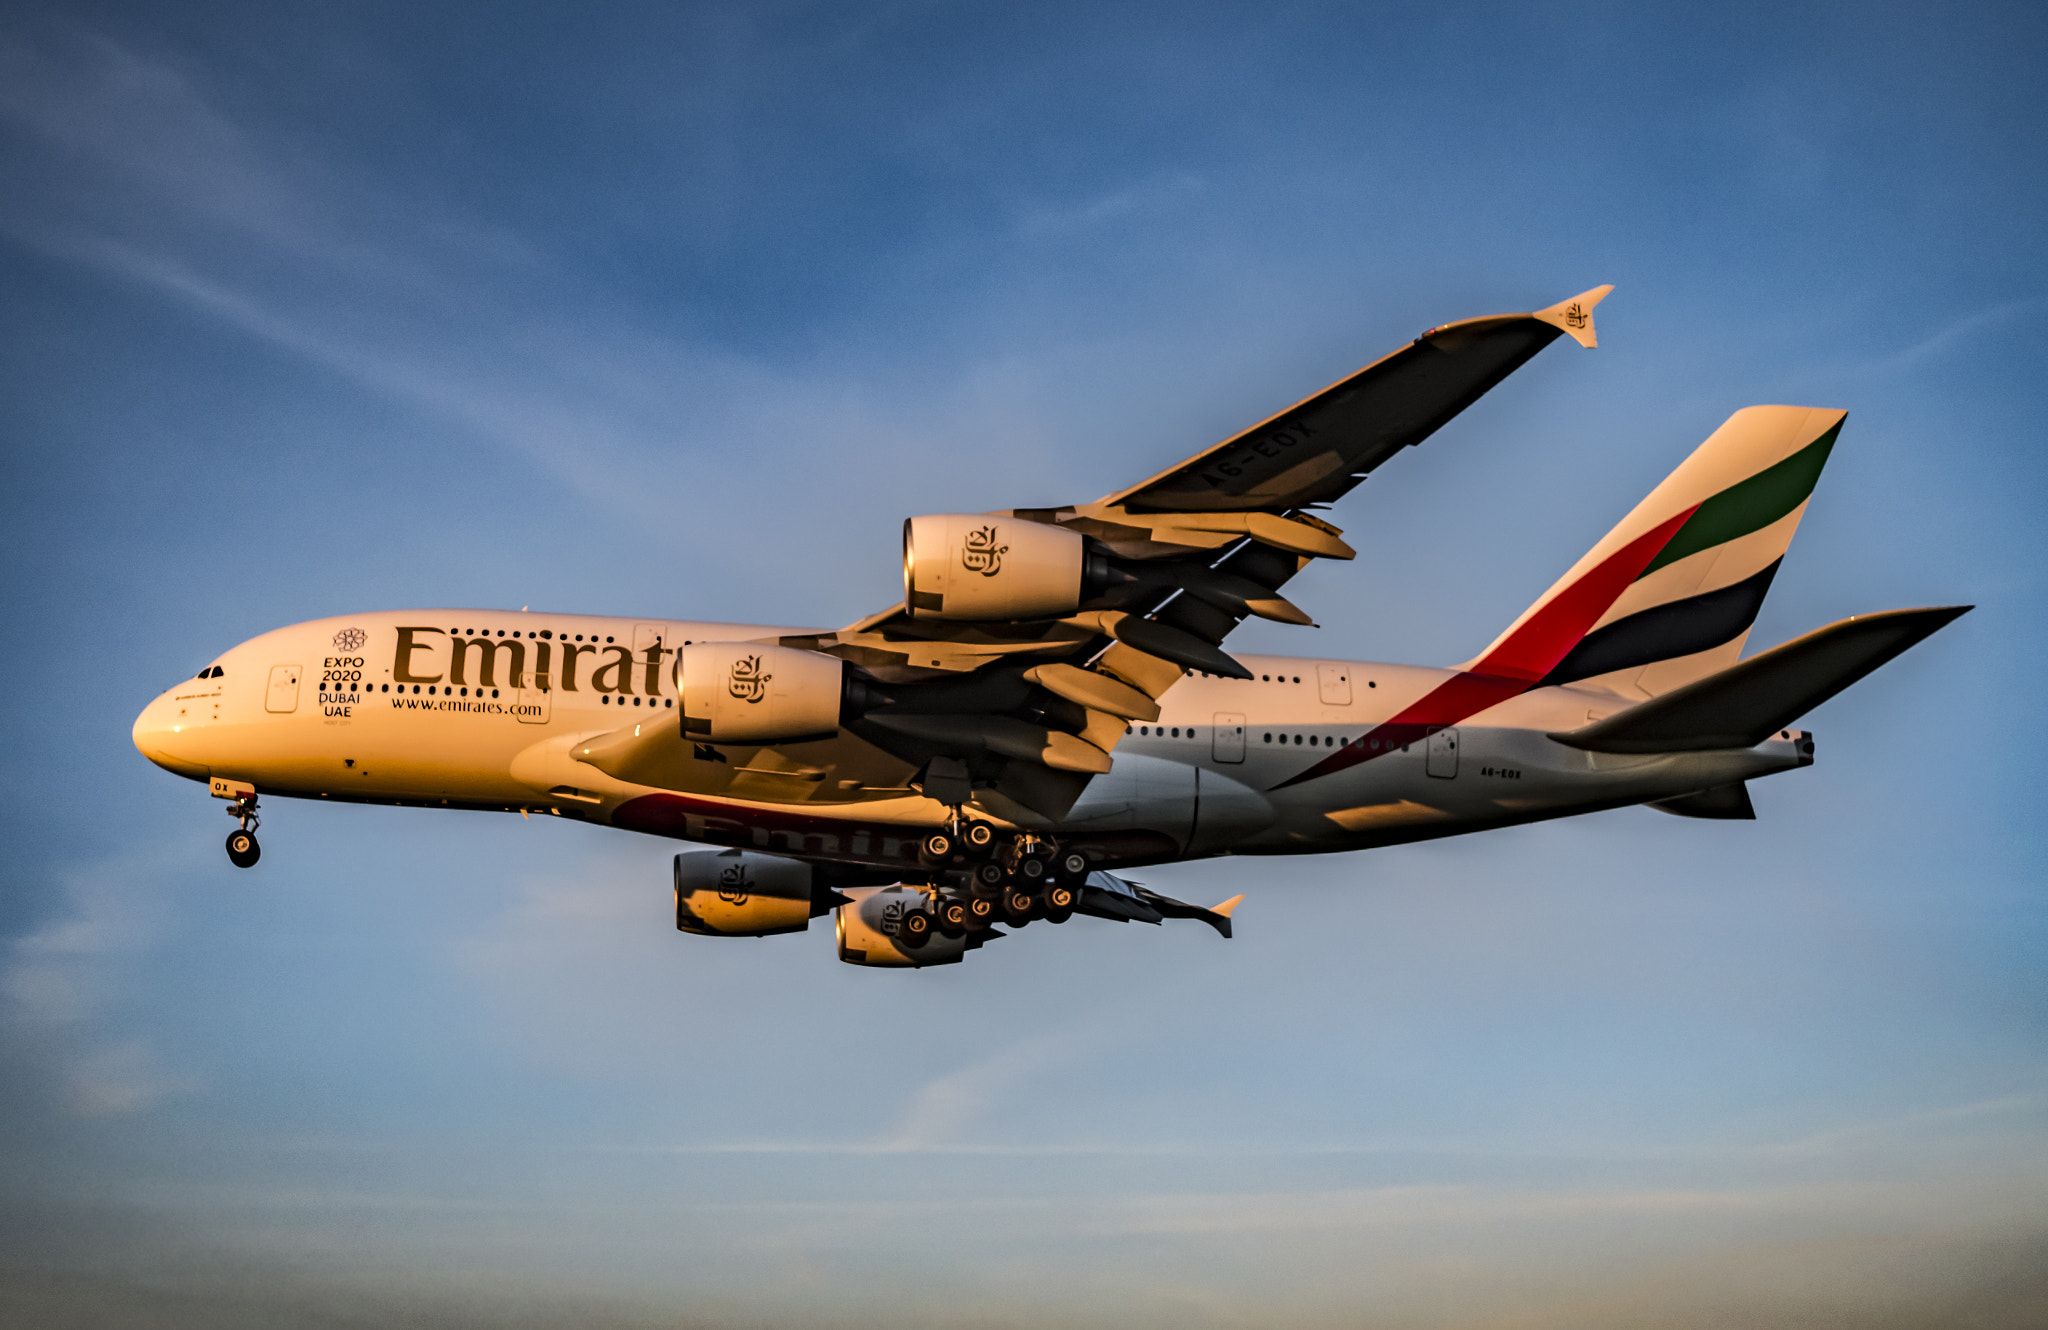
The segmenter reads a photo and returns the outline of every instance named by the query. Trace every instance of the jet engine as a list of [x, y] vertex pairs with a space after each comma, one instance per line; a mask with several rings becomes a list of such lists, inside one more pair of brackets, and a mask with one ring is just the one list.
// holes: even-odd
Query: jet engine
[[904, 525], [905, 607], [909, 615], [956, 620], [1003, 620], [1062, 617], [1076, 611], [1088, 594], [1087, 586], [1101, 583], [1108, 574], [1107, 556], [1091, 552], [1083, 535], [1065, 528], [1006, 516], [949, 514], [912, 517]]
[[927, 908], [926, 897], [920, 892], [900, 884], [862, 892], [851, 902], [836, 909], [837, 944], [840, 960], [851, 964], [874, 967], [920, 967], [960, 962], [966, 950], [977, 949], [987, 935], [946, 936], [935, 928], [922, 930], [922, 941], [917, 940], [919, 931], [902, 927], [907, 914]]
[[675, 668], [682, 709], [683, 737], [711, 743], [782, 743], [831, 737], [839, 727], [847, 684], [847, 666], [841, 659], [817, 652], [748, 642], [712, 642], [684, 645], [677, 653]]
[[811, 918], [821, 915], [844, 897], [819, 886], [811, 864], [734, 849], [677, 854], [673, 860], [678, 931], [709, 935], [762, 936], [807, 930]]

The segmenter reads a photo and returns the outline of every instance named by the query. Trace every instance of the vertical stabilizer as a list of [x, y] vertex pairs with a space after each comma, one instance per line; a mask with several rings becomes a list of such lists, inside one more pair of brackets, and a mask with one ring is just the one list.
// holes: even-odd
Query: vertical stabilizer
[[1760, 405], [1736, 412], [1465, 670], [1551, 684], [1583, 683], [1640, 698], [1661, 693], [1735, 664], [1845, 418], [1842, 410]]

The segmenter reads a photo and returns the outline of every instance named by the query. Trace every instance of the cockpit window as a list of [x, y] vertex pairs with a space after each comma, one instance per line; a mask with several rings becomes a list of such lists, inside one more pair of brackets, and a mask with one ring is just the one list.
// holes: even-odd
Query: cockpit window
[[201, 680], [223, 677], [224, 671], [221, 666], [215, 665], [199, 672], [194, 678]]
[[224, 671], [221, 666], [217, 665], [210, 670], [210, 677], [215, 678], [220, 678], [224, 676]]

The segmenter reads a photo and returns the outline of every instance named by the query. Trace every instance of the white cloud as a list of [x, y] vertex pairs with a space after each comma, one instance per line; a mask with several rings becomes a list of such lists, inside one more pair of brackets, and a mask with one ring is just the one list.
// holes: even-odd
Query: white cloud
[[1021, 1091], [1025, 1083], [1042, 1073], [1075, 1061], [1081, 1049], [1079, 1037], [1048, 1034], [1029, 1037], [1000, 1047], [953, 1072], [929, 1080], [918, 1087], [897, 1126], [879, 1143], [884, 1151], [902, 1151], [954, 1144], [977, 1128], [1000, 1101]]
[[65, 912], [9, 943], [0, 977], [0, 994], [9, 1023], [34, 1046], [50, 1051], [71, 1108], [86, 1116], [120, 1115], [147, 1107], [184, 1083], [161, 1067], [151, 1050], [138, 1040], [118, 1034], [119, 1010], [134, 964], [161, 933], [166, 910], [148, 886], [161, 869], [153, 856], [132, 855], [72, 874], [64, 886]]

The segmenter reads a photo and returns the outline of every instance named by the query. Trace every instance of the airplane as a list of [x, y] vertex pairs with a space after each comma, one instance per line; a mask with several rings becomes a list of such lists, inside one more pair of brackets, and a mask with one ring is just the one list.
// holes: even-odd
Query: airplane
[[1483, 651], [1450, 668], [1224, 652], [1223, 641], [1246, 617], [1311, 624], [1280, 589], [1314, 559], [1355, 555], [1320, 513], [1403, 449], [1417, 445], [1560, 336], [1591, 349], [1603, 285], [1543, 310], [1447, 323], [1270, 418], [1127, 489], [1072, 507], [913, 516], [903, 526], [903, 601], [839, 630], [463, 608], [367, 613], [297, 623], [238, 644], [140, 712], [132, 738], [146, 758], [229, 801], [231, 862], [257, 863], [258, 796], [551, 815], [712, 846], [673, 857], [676, 928], [709, 937], [791, 934], [832, 913], [840, 959], [887, 969], [948, 964], [1035, 921], [1197, 919], [1229, 938], [1239, 897], [1203, 908], [1131, 881], [1131, 870], [1206, 857], [1350, 852], [1640, 804], [1691, 818], [1752, 819], [1748, 781], [1813, 764], [1815, 741], [1793, 721], [1972, 608], [1953, 605], [1856, 615], [1745, 659], [1748, 634], [1844, 423], [1843, 410], [1759, 405], [1737, 411]]

